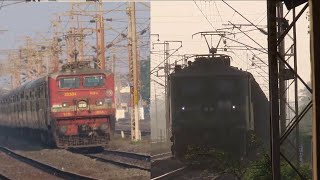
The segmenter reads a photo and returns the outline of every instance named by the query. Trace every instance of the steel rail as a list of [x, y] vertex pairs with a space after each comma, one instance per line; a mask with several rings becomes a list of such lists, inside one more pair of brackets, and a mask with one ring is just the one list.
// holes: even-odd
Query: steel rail
[[126, 168], [131, 168], [138, 169], [146, 171], [150, 171], [150, 167], [147, 167], [142, 165], [138, 165], [133, 163], [120, 161], [112, 159], [113, 158], [108, 157], [108, 155], [120, 157], [128, 158], [132, 160], [136, 160], [146, 162], [150, 162], [151, 157], [149, 156], [151, 155], [136, 153], [122, 151], [110, 150], [104, 150], [101, 152], [93, 152], [87, 151], [83, 152], [79, 151], [71, 151], [71, 152], [79, 154], [101, 162], [108, 163], [121, 167]]
[[123, 151], [108, 150], [104, 150], [103, 154], [110, 154], [119, 155], [123, 157], [126, 157], [134, 159], [139, 160], [150, 162], [151, 158], [151, 156], [146, 154], [135, 153]]
[[93, 154], [83, 154], [83, 155], [92, 159], [94, 159], [98, 161], [108, 163], [113, 164], [117, 166], [127, 168], [131, 168], [138, 169], [146, 171], [150, 171], [150, 168], [145, 167], [129, 163], [122, 162], [114, 160], [104, 157], [99, 157]]
[[0, 179], [3, 180], [10, 180], [10, 179], [2, 174], [0, 174]]
[[168, 178], [168, 177], [176, 175], [187, 168], [187, 166], [185, 166], [174, 170], [161, 175], [153, 178], [151, 178], [151, 180], [155, 180], [164, 178]]
[[152, 162], [162, 160], [167, 159], [172, 157], [172, 153], [170, 152], [166, 152], [164, 153], [158, 154], [151, 156], [151, 158]]
[[[131, 130], [124, 130], [116, 129], [115, 132], [117, 134], [121, 134], [121, 131], [123, 131], [125, 135], [131, 135]], [[151, 134], [151, 132], [149, 131], [141, 131], [141, 136], [150, 136]]]
[[65, 179], [70, 180], [75, 180], [73, 179], [82, 180], [96, 180], [96, 179], [91, 177], [85, 176], [78, 174], [66, 171], [61, 170], [55, 167], [40, 162], [27, 157], [21, 155], [16, 153], [13, 151], [5, 147], [0, 146], [0, 151], [4, 152], [5, 153], [11, 157], [15, 159], [25, 163], [36, 168], [55, 176]]

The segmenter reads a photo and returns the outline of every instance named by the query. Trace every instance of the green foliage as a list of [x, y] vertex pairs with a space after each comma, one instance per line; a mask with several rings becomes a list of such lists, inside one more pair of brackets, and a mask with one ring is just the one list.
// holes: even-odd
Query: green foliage
[[247, 171], [243, 179], [252, 180], [268, 180], [272, 179], [272, 175], [271, 162], [270, 158], [268, 154], [263, 154], [261, 158], [257, 161], [254, 162], [249, 166]]
[[231, 154], [220, 151], [214, 148], [206, 147], [194, 146], [190, 146], [187, 148], [186, 157], [185, 155], [186, 162], [188, 162], [190, 166], [194, 168], [205, 169], [205, 171], [213, 172], [217, 173], [217, 172], [221, 174], [226, 173], [235, 175], [239, 180], [245, 174], [246, 170], [246, 164], [249, 163], [245, 160], [242, 160], [236, 157], [231, 155]]
[[142, 99], [145, 103], [146, 108], [145, 112], [148, 117], [149, 113], [150, 97], [150, 57], [147, 58], [149, 59], [140, 61], [140, 79], [141, 81], [140, 92]]
[[135, 141], [130, 141], [130, 144], [135, 145], [140, 145], [141, 143], [141, 141], [139, 140]]
[[[257, 152], [263, 152], [257, 157], [252, 157], [258, 160], [252, 161], [245, 159], [240, 159], [232, 155], [232, 154], [217, 150], [218, 149], [202, 146], [188, 146], [185, 156], [186, 161], [191, 167], [196, 168], [202, 169], [206, 171], [217, 173], [224, 173], [231, 174], [235, 176], [239, 179], [248, 180], [268, 180], [272, 179], [272, 165], [269, 154], [264, 150], [262, 146], [258, 146], [259, 142], [253, 135], [248, 139], [252, 139], [252, 146], [257, 148]], [[300, 180], [301, 178], [289, 164], [285, 160], [281, 160], [281, 180]], [[311, 179], [311, 171], [310, 167], [306, 164], [302, 164], [298, 169], [300, 173], [306, 179]]]
[[[258, 160], [252, 163], [247, 169], [247, 171], [243, 178], [243, 179], [248, 180], [267, 180], [272, 179], [272, 173], [270, 156], [267, 154], [263, 154], [261, 158]], [[298, 180], [302, 179], [300, 177], [285, 160], [281, 160], [281, 180]], [[311, 174], [311, 170], [308, 165], [301, 165], [299, 169], [298, 169], [302, 176], [306, 179], [312, 179]]]
[[[264, 152], [263, 147], [264, 146], [261, 140], [257, 137], [255, 133], [251, 131], [247, 131], [247, 152], [249, 156], [245, 158], [240, 158], [240, 154], [236, 152], [231, 152], [227, 153], [217, 149], [210, 147], [192, 145], [194, 146], [188, 146], [185, 156], [185, 158], [189, 165], [194, 167], [199, 168], [205, 169], [211, 172], [215, 172], [231, 174], [239, 179], [243, 179], [245, 175], [251, 177], [250, 173], [247, 173], [252, 162], [248, 159], [255, 159], [257, 152]], [[268, 163], [269, 158], [264, 158], [263, 161], [256, 162], [257, 167], [261, 167]], [[263, 178], [262, 174], [266, 175], [265, 179], [267, 180], [269, 178], [268, 173], [268, 168], [264, 168], [265, 172], [261, 172], [261, 178]], [[253, 169], [252, 172], [257, 171]], [[269, 166], [271, 168], [271, 162]], [[269, 167], [270, 171], [271, 173], [271, 169]]]
[[[305, 115], [302, 119], [299, 124], [300, 128], [300, 133], [303, 135], [311, 135], [312, 127], [312, 107]], [[305, 88], [299, 92], [299, 97], [300, 95], [299, 102], [299, 111], [300, 113], [310, 101], [311, 99], [312, 101], [312, 96], [310, 92]], [[311, 87], [311, 82], [307, 82], [308, 86]]]

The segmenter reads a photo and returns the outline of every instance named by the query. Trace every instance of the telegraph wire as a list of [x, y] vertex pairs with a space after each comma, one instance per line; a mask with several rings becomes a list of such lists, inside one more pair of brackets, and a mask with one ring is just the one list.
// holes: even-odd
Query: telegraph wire
[[207, 17], [203, 12], [196, 2], [195, 0], [193, 0], [193, 1], [202, 14], [211, 26], [214, 30], [216, 30], [213, 25], [209, 20]]
[[1, 1], [0, 10], [1, 10], [3, 6], [4, 2], [4, 0]]

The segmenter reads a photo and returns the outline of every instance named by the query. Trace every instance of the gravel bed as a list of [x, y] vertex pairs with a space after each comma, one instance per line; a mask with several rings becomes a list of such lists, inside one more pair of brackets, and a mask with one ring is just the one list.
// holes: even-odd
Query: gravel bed
[[175, 179], [180, 180], [236, 180], [238, 179], [234, 176], [230, 174], [222, 174], [211, 172], [209, 172], [205, 170], [191, 170]]
[[184, 166], [184, 164], [179, 161], [171, 159], [164, 159], [166, 160], [161, 160], [153, 162], [151, 165], [151, 177], [153, 178], [161, 175], [174, 170], [180, 168]]
[[14, 150], [18, 153], [34, 159], [44, 163], [48, 164], [66, 171], [74, 172], [79, 174], [93, 177], [99, 179], [112, 179], [150, 179], [150, 173], [146, 171], [134, 169], [126, 169], [106, 163], [100, 162], [80, 154], [73, 153], [69, 151], [62, 149], [47, 149], [40, 144], [13, 138], [6, 139], [0, 136], [0, 144]]
[[152, 143], [151, 146], [151, 155], [155, 155], [163, 153], [171, 152], [171, 144], [173, 143], [169, 142], [165, 142], [161, 143]]
[[130, 139], [132, 137], [121, 138], [120, 136], [116, 135], [115, 136], [112, 140], [105, 148], [105, 149], [110, 150], [114, 150], [130, 152], [144, 154], [150, 154], [151, 149], [150, 142], [149, 140], [143, 140], [136, 142], [135, 142]]
[[42, 179], [51, 180], [57, 180], [62, 179], [57, 177], [40, 170], [22, 162], [11, 157], [2, 152], [0, 152], [0, 174], [4, 175], [9, 178], [11, 179], [18, 180], [44, 180]]
[[135, 165], [146, 169], [150, 169], [151, 167], [151, 163], [146, 161], [139, 160], [126, 157], [119, 156], [115, 155], [107, 154], [94, 154], [93, 156], [114, 161], [123, 163], [131, 165]]
[[[200, 170], [187, 168], [186, 170], [182, 170], [182, 172], [174, 173], [175, 174], [161, 179], [167, 180], [165, 179], [186, 180], [235, 180], [233, 176], [228, 175], [224, 175], [220, 176], [219, 174], [214, 172], [210, 172], [206, 170]], [[171, 159], [165, 159], [167, 160], [162, 160], [156, 161], [152, 163], [151, 176], [153, 178], [157, 177], [164, 174], [180, 168], [185, 166], [184, 164], [179, 161]]]

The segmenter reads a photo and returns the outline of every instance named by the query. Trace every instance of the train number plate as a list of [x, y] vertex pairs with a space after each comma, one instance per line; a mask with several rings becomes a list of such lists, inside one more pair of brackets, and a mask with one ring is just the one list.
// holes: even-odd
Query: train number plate
[[78, 94], [75, 92], [66, 92], [65, 91], [64, 96], [76, 96]]
[[106, 112], [104, 111], [96, 111], [95, 114], [99, 115], [106, 114]]
[[92, 95], [98, 95], [98, 92], [94, 91], [90, 91], [89, 94]]

